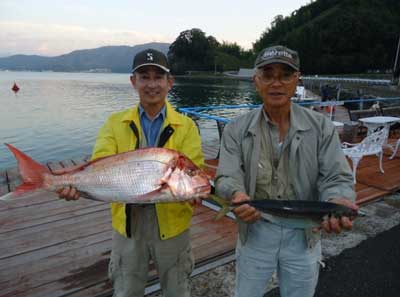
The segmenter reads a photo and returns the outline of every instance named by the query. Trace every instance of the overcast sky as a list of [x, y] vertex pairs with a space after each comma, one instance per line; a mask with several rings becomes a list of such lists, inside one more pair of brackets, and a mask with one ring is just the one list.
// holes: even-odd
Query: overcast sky
[[199, 28], [207, 34], [216, 37], [219, 42], [226, 41], [235, 42], [247, 49], [252, 48], [252, 43], [256, 41], [270, 24], [274, 17], [280, 14], [286, 16], [303, 6], [311, 2], [310, 0], [282, 0], [278, 1], [258, 0], [199, 0], [195, 1], [161, 0], [143, 0], [139, 1], [131, 0], [81, 0], [0, 0], [0, 56], [19, 54], [34, 54], [52, 56], [68, 53], [77, 49], [83, 49], [94, 48], [107, 45], [133, 45], [156, 41], [172, 43], [181, 31], [193, 28]]

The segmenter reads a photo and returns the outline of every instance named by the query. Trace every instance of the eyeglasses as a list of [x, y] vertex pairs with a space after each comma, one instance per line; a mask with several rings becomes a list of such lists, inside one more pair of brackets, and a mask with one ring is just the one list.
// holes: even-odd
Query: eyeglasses
[[288, 71], [284, 71], [280, 73], [275, 73], [271, 71], [259, 71], [257, 75], [262, 82], [268, 85], [273, 83], [274, 81], [278, 80], [283, 84], [289, 84], [293, 82], [298, 76], [298, 72]]

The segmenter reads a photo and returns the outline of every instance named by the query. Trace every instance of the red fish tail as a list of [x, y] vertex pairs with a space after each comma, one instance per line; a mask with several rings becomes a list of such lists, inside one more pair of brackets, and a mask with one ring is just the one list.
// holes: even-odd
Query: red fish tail
[[15, 192], [19, 194], [35, 190], [40, 188], [43, 186], [44, 176], [46, 174], [51, 174], [48, 168], [40, 164], [16, 148], [9, 144], [5, 144], [10, 150], [14, 155], [17, 160], [19, 172], [22, 178], [23, 182], [21, 185], [16, 188]]

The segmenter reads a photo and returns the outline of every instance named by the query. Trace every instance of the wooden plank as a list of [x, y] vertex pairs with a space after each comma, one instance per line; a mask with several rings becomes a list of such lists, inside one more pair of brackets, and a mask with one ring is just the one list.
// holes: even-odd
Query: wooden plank
[[[110, 242], [109, 241], [89, 246], [83, 256], [80, 249], [67, 251], [62, 255], [56, 257], [58, 261], [53, 263], [50, 267], [45, 260], [43, 264], [38, 263], [32, 267], [27, 267], [22, 271], [13, 271], [13, 275], [5, 276], [0, 283], [0, 295], [20, 292], [29, 291], [27, 296], [61, 296], [69, 291], [74, 291], [81, 286], [84, 287], [88, 283], [92, 282], [102, 275], [106, 275], [109, 258], [110, 248]], [[40, 289], [35, 292], [38, 287]]]
[[[85, 215], [92, 213], [109, 212], [109, 205], [105, 203], [96, 203], [90, 204], [90, 201], [85, 208], [86, 201], [82, 201], [81, 203], [60, 201], [50, 201], [53, 203], [42, 204], [41, 206], [44, 210], [48, 210], [50, 207], [53, 208], [58, 207], [48, 212], [32, 212], [32, 216], [25, 216], [27, 208], [34, 210], [37, 206], [22, 208], [15, 209], [18, 211], [10, 210], [10, 214], [2, 215], [0, 217], [0, 224], [1, 226], [0, 235], [5, 233], [14, 232], [18, 230], [30, 228], [27, 232], [31, 232], [35, 226], [41, 227], [43, 224], [60, 221], [64, 219]], [[69, 207], [63, 206], [66, 203], [70, 203]]]
[[[76, 296], [75, 293], [80, 293], [81, 291], [86, 292], [87, 287], [82, 287], [74, 288], [68, 287], [66, 288], [62, 287], [59, 283], [55, 282], [50, 282], [52, 283], [42, 285], [20, 293], [17, 295], [12, 295], [16, 293], [12, 291], [10, 295], [0, 295], [3, 297], [39, 297], [48, 296], [57, 297]], [[99, 293], [95, 295], [77, 295], [79, 296], [102, 297], [112, 297], [112, 291], [110, 291], [110, 294], [103, 294]], [[107, 277], [98, 278], [94, 284], [95, 286], [101, 282], [98, 280], [103, 280], [102, 284], [107, 282]], [[87, 285], [90, 287], [92, 284]], [[88, 292], [91, 293], [91, 291]]]
[[[192, 237], [192, 244], [194, 249], [197, 249], [211, 242], [215, 242], [219, 240], [224, 241], [229, 241], [231, 238], [234, 242], [236, 238], [236, 228], [225, 229], [223, 228], [212, 229], [213, 232], [203, 232], [197, 236]], [[217, 248], [217, 246], [214, 247]]]
[[2, 185], [6, 185], [8, 184], [7, 181], [6, 171], [0, 171], [0, 186]]
[[369, 187], [368, 185], [357, 182], [355, 185], [355, 191], [357, 192]]
[[[0, 296], [6, 292], [15, 291], [22, 291], [29, 290], [37, 286], [46, 285], [52, 282], [57, 283], [58, 290], [63, 287], [63, 278], [82, 277], [81, 283], [92, 283], [91, 277], [107, 276], [107, 269], [101, 270], [98, 265], [98, 270], [94, 271], [89, 275], [83, 275], [86, 268], [92, 265], [91, 263], [103, 262], [106, 269], [110, 253], [111, 243], [111, 239], [105, 241], [99, 242], [76, 249], [69, 249], [64, 252], [45, 258], [39, 261], [35, 261], [27, 262], [26, 265], [21, 265], [14, 267], [2, 276], [0, 283]], [[29, 291], [27, 296], [31, 296]]]
[[[95, 222], [86, 222], [92, 220], [99, 220], [110, 221], [110, 213], [108, 209], [101, 210], [95, 209], [92, 211], [79, 211], [63, 218], [59, 220], [54, 220], [38, 224], [33, 224], [19, 228], [18, 223], [7, 231], [1, 231], [0, 235], [0, 239], [6, 241], [0, 244], [0, 252], [7, 246], [12, 245], [11, 240], [15, 245], [19, 242], [23, 243], [27, 240], [33, 239], [30, 243], [37, 242], [41, 242], [41, 239], [45, 239], [43, 235], [38, 238], [34, 237], [41, 233], [44, 235], [48, 234], [50, 235], [53, 230], [56, 230], [71, 227], [78, 222], [88, 224], [88, 226], [92, 226]], [[79, 228], [75, 231], [78, 233], [83, 229], [87, 229], [86, 224], [81, 226], [75, 226]], [[67, 234], [55, 234], [57, 238], [67, 238]], [[5, 255], [0, 253], [0, 259]], [[47, 242], [43, 244], [48, 244], [51, 242]], [[71, 235], [74, 233], [70, 230]]]
[[[86, 284], [84, 288], [82, 283], [80, 287], [71, 288], [73, 289], [67, 291], [63, 290], [63, 291], [59, 293], [63, 295], [55, 295], [57, 296], [80, 297], [78, 296], [84, 297], [90, 296], [99, 297], [112, 297], [112, 287], [111, 283], [107, 277], [102, 275], [97, 277], [96, 275], [94, 283]], [[158, 282], [158, 278], [155, 270], [150, 270], [148, 278], [147, 286], [150, 286]], [[30, 295], [24, 295], [20, 297], [28, 296], [30, 297], [33, 296], [39, 296], [44, 292], [40, 288], [36, 288], [31, 292], [25, 292]], [[54, 290], [50, 290], [51, 293], [54, 293]], [[37, 294], [38, 291], [39, 295], [31, 295], [33, 294]]]
[[215, 257], [223, 253], [230, 252], [234, 251], [236, 244], [237, 236], [236, 238], [236, 233], [230, 235], [233, 235], [229, 237], [227, 236], [221, 237], [217, 239], [209, 241], [205, 243], [194, 248], [194, 253], [196, 257], [197, 261], [204, 261], [211, 258]]
[[[213, 219], [216, 217], [217, 213], [214, 211], [211, 210], [206, 212], [201, 214], [202, 215], [193, 216], [192, 221], [192, 225], [196, 225], [200, 224], [205, 221], [210, 221], [208, 220]], [[219, 222], [217, 221], [216, 223], [218, 224]]]
[[8, 185], [6, 171], [0, 171], [0, 196], [1, 196], [8, 193], [9, 191], [9, 187]]
[[74, 167], [77, 165], [72, 161], [74, 160], [68, 159], [66, 160], [60, 161], [60, 164], [65, 168]]
[[205, 212], [209, 212], [210, 210], [209, 208], [201, 204], [199, 205], [197, 205], [194, 207], [194, 211], [193, 216], [196, 216], [200, 214]]
[[52, 265], [52, 261], [58, 261], [57, 257], [62, 255], [70, 250], [84, 249], [89, 246], [108, 240], [111, 242], [112, 234], [112, 229], [111, 226], [103, 230], [99, 230], [99, 232], [88, 235], [88, 236], [61, 242], [60, 244], [47, 246], [41, 249], [36, 249], [29, 252], [1, 259], [0, 262], [0, 275], [4, 274], [12, 268], [12, 270], [17, 269], [23, 270], [23, 267], [27, 267], [31, 265], [35, 266], [42, 261], [46, 261], [46, 265]]
[[372, 166], [365, 168], [359, 172], [357, 172], [357, 180], [361, 183], [363, 183], [373, 187], [387, 191], [396, 191], [400, 186], [400, 176], [399, 172], [400, 164], [400, 159], [395, 159], [391, 160], [385, 160], [384, 164], [383, 164], [385, 172], [382, 174], [379, 170], [378, 163], [376, 166]]
[[[31, 226], [42, 224], [47, 222], [59, 220], [66, 216], [73, 216], [75, 211], [77, 211], [83, 208], [88, 208], [95, 207], [98, 205], [103, 205], [101, 209], [108, 209], [108, 203], [98, 202], [85, 199], [81, 199], [78, 201], [70, 201], [70, 202], [59, 199], [55, 199], [40, 205], [41, 209], [37, 210], [37, 204], [33, 205], [27, 205], [23, 208], [14, 208], [2, 213], [0, 217], [0, 223], [1, 227], [0, 234], [13, 231], [17, 225], [20, 228], [25, 228]], [[25, 216], [26, 213], [29, 213], [29, 216]]]
[[68, 297], [89, 297], [87, 296], [94, 297], [111, 297], [113, 293], [113, 290], [111, 282], [107, 279], [100, 281], [99, 279], [98, 283], [92, 285], [86, 288], [82, 288], [81, 290], [71, 293], [68, 294]]
[[357, 197], [356, 202], [358, 205], [362, 205], [370, 202], [375, 201], [379, 199], [383, 196], [390, 194], [390, 192], [379, 189], [372, 187], [368, 187], [357, 192]]
[[9, 169], [6, 171], [7, 179], [9, 186], [10, 191], [14, 191], [17, 186], [21, 184], [22, 184], [22, 180], [19, 174], [17, 166], [13, 168]]
[[[372, 168], [376, 167], [377, 168], [379, 169], [379, 160], [377, 156], [364, 156], [359, 163], [357, 170], [357, 175], [359, 171], [359, 170], [371, 167]], [[384, 157], [383, 162], [383, 166], [385, 166], [385, 164], [387, 161]], [[349, 163], [351, 166], [352, 168], [352, 163], [350, 158], [348, 158]]]
[[87, 215], [75, 217], [67, 220], [63, 220], [61, 224], [45, 224], [43, 230], [40, 229], [33, 232], [25, 232], [21, 235], [17, 234], [4, 233], [0, 234], [0, 260], [9, 257], [29, 252], [37, 249], [41, 249], [49, 246], [59, 244], [64, 241], [69, 241], [78, 238], [101, 232], [110, 229], [111, 221], [109, 212], [104, 211], [99, 213], [92, 213]]
[[[2, 184], [4, 185], [0, 185], [0, 197], [8, 193], [9, 191], [9, 189], [8, 184]], [[1, 204], [0, 206], [1, 208]]]
[[83, 156], [79, 158], [75, 158], [71, 160], [74, 165], [80, 165], [89, 161], [90, 160], [90, 156], [88, 155], [84, 156]]
[[47, 162], [47, 166], [50, 170], [53, 174], [53, 172], [64, 168], [62, 164], [60, 163], [62, 162], [49, 161], [51, 162]]
[[191, 226], [191, 240], [196, 261], [199, 262], [206, 260], [208, 258], [216, 256], [221, 253], [230, 251], [235, 248], [237, 235], [237, 226], [234, 220], [227, 217], [225, 217], [218, 221], [214, 221], [215, 212], [211, 210], [209, 214], [201, 216], [203, 217]]
[[215, 215], [212, 214], [207, 216], [203, 216], [203, 220], [200, 221], [194, 224], [192, 224], [191, 231], [192, 238], [196, 238], [203, 235], [210, 236], [207, 231], [208, 230], [216, 233], [227, 232], [237, 232], [237, 225], [235, 221], [228, 217], [224, 217], [217, 221], [214, 220]]
[[399, 117], [400, 115], [400, 107], [398, 106], [393, 106], [389, 107], [384, 107], [382, 108], [382, 112], [384, 116], [388, 116]]
[[38, 192], [34, 192], [36, 193], [27, 194], [8, 201], [2, 201], [2, 203], [0, 203], [0, 212], [5, 211], [9, 211], [12, 209], [20, 208], [24, 208], [28, 206], [32, 206], [34, 205], [39, 206], [39, 204], [41, 204], [49, 202], [60, 199], [54, 195], [52, 195], [48, 193]]

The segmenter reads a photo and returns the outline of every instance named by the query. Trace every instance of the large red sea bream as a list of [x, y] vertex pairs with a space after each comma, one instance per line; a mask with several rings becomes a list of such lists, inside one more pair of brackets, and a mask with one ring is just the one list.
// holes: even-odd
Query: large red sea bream
[[207, 197], [211, 189], [208, 176], [183, 154], [173, 150], [162, 148], [145, 148], [98, 159], [74, 168], [61, 174], [52, 174], [48, 168], [38, 163], [12, 145], [6, 144], [18, 161], [19, 172], [24, 182], [13, 193], [3, 196], [3, 200], [28, 192], [40, 189], [51, 191], [55, 191], [60, 188], [68, 186], [74, 187], [80, 192], [82, 197], [109, 202], [118, 202], [140, 204], [147, 203], [184, 201], [193, 198], [203, 198]]

